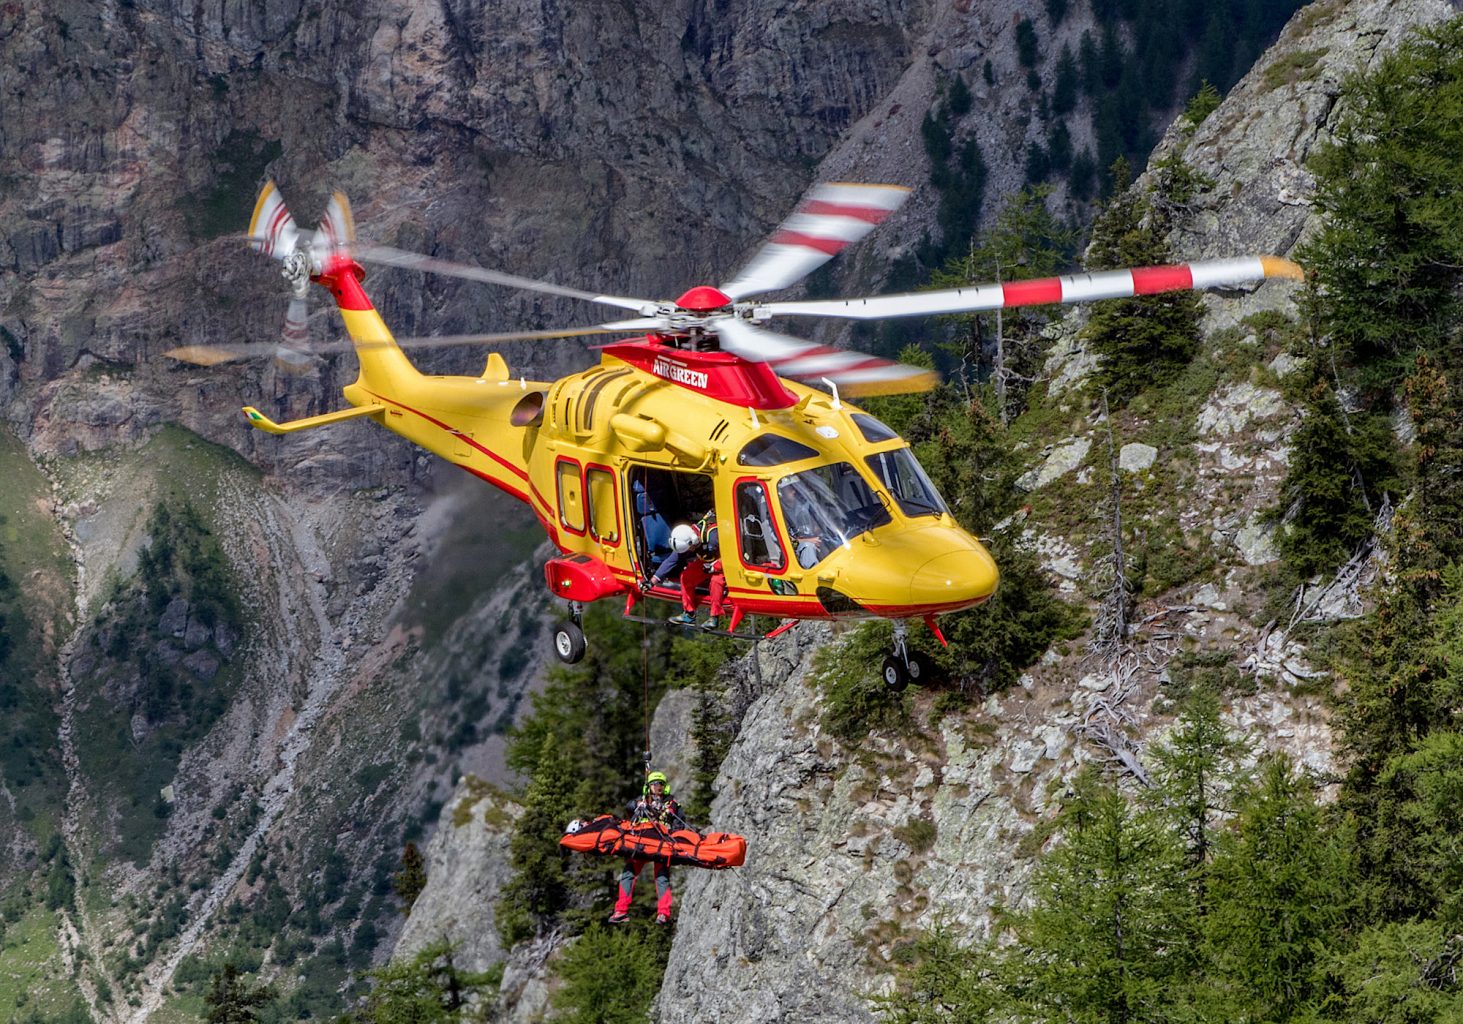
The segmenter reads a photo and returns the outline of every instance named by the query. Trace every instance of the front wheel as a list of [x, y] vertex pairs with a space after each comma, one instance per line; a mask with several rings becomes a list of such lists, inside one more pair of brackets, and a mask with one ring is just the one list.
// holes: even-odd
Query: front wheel
[[894, 655], [890, 655], [884, 659], [881, 672], [884, 683], [889, 690], [896, 693], [902, 692], [907, 686], [910, 680], [908, 671], [902, 660]]
[[575, 622], [565, 622], [558, 626], [554, 635], [554, 650], [559, 659], [566, 664], [573, 664], [582, 660], [587, 648], [587, 641], [581, 628]]

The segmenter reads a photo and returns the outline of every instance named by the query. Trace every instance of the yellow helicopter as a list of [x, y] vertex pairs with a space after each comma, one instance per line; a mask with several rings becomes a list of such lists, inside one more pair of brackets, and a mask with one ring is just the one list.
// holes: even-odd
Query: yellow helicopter
[[[359, 362], [359, 377], [342, 390], [350, 408], [279, 424], [252, 406], [244, 410], [253, 427], [281, 434], [367, 417], [527, 503], [560, 553], [544, 566], [549, 591], [568, 602], [569, 618], [554, 633], [555, 654], [572, 664], [586, 652], [580, 616], [584, 602], [621, 597], [629, 619], [643, 597], [678, 603], [687, 622], [700, 604], [724, 601], [730, 614], [725, 634], [757, 639], [738, 631], [748, 613], [784, 619], [769, 638], [805, 619], [884, 617], [895, 622], [894, 649], [883, 664], [883, 679], [894, 690], [929, 674], [931, 662], [907, 644], [907, 621], [922, 619], [943, 643], [935, 616], [981, 604], [997, 589], [998, 569], [985, 547], [957, 523], [904, 440], [844, 397], [925, 390], [936, 382], [931, 372], [773, 332], [763, 325], [778, 314], [862, 319], [964, 312], [1237, 285], [1302, 274], [1294, 263], [1273, 257], [1254, 257], [846, 300], [751, 301], [750, 297], [787, 288], [875, 227], [902, 204], [908, 190], [896, 186], [830, 183], [817, 186], [735, 280], [719, 288], [696, 286], [670, 302], [598, 294], [355, 241], [349, 203], [337, 192], [317, 232], [299, 231], [272, 181], [258, 197], [248, 236], [255, 249], [280, 260], [295, 296], [276, 357], [288, 368], [304, 328], [303, 299], [312, 281], [334, 297]], [[631, 311], [634, 318], [577, 329], [420, 340], [429, 345], [597, 334], [637, 335], [602, 347], [599, 364], [551, 382], [515, 378], [495, 351], [478, 376], [430, 376], [417, 371], [366, 297], [362, 263], [412, 268], [576, 298]], [[689, 594], [659, 572], [673, 552], [706, 539], [705, 514], [712, 513], [712, 545], [698, 550], [713, 571], [687, 575]], [[245, 356], [273, 346], [175, 348], [169, 355], [207, 365]], [[700, 520], [703, 534], [688, 542], [685, 525]], [[818, 379], [826, 392], [789, 378]]]

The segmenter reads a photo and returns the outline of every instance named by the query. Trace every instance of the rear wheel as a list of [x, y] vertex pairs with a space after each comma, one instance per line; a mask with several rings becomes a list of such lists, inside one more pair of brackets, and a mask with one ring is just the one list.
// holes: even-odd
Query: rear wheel
[[909, 681], [918, 685], [926, 683], [930, 680], [935, 670], [933, 659], [925, 653], [913, 650], [909, 655], [908, 668]]
[[574, 664], [582, 659], [587, 649], [587, 641], [581, 628], [575, 622], [565, 622], [558, 626], [554, 635], [554, 650], [559, 659], [566, 664]]
[[891, 655], [884, 659], [881, 672], [884, 683], [889, 690], [896, 693], [901, 692], [906, 688], [910, 680], [910, 675], [902, 659]]

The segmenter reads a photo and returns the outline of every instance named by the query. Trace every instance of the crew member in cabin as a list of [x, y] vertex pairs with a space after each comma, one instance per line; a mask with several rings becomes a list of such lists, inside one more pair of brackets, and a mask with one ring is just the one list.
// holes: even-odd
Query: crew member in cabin
[[719, 551], [719, 541], [714, 511], [709, 511], [694, 524], [680, 523], [671, 530], [672, 553], [666, 557], [648, 580], [642, 581], [641, 590], [648, 590], [679, 573], [683, 612], [671, 618], [673, 622], [692, 624], [696, 621], [697, 590], [704, 582], [708, 587], [711, 614], [703, 627], [707, 629], [718, 629], [726, 597], [727, 586]]

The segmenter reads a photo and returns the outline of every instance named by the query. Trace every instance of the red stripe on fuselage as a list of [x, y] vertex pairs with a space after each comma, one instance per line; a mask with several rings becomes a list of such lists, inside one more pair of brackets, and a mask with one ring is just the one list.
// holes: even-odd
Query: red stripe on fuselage
[[[526, 472], [447, 424], [429, 415], [395, 400], [363, 388], [369, 394], [385, 403], [394, 405], [418, 416], [449, 433], [464, 443], [486, 455], [491, 459], [526, 482], [530, 481]], [[520, 495], [527, 502], [527, 496]]]
[[1133, 280], [1135, 295], [1155, 294], [1168, 291], [1191, 289], [1193, 282], [1192, 273], [1188, 265], [1137, 268], [1131, 271]]

